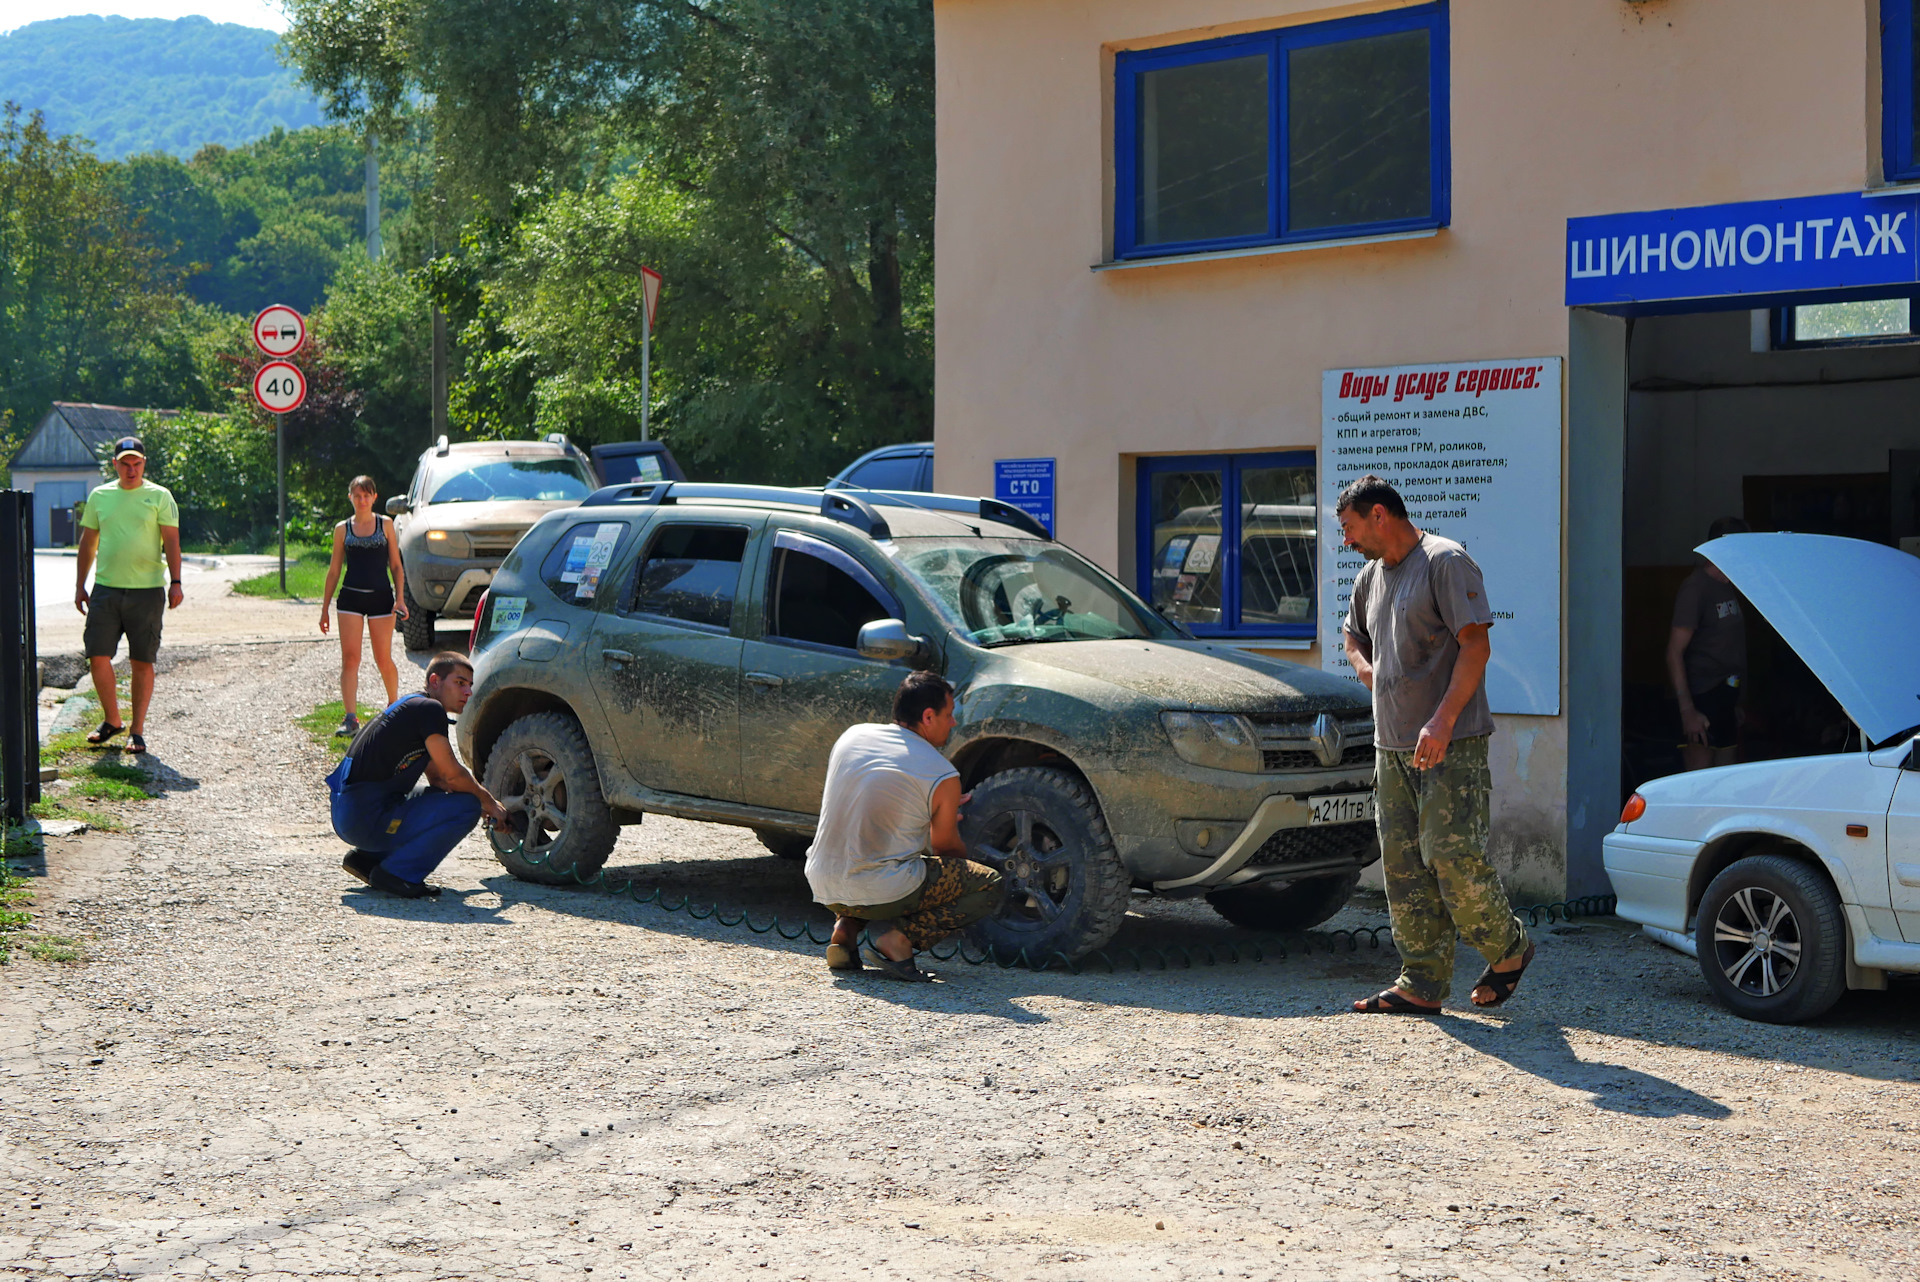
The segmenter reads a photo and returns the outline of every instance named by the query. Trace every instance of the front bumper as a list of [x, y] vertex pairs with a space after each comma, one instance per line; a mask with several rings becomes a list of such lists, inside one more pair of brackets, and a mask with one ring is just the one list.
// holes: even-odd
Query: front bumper
[[481, 594], [490, 584], [500, 565], [501, 558], [451, 558], [422, 553], [415, 556], [408, 570], [409, 589], [415, 601], [425, 609], [445, 617], [456, 617], [470, 615]]
[[[1152, 889], [1163, 897], [1182, 898], [1269, 880], [1291, 880], [1367, 866], [1379, 857], [1374, 823], [1311, 825], [1309, 800], [1287, 793], [1267, 797], [1234, 839], [1210, 865], [1190, 875], [1152, 882]], [[1271, 851], [1281, 857], [1270, 860], [1264, 857]]]

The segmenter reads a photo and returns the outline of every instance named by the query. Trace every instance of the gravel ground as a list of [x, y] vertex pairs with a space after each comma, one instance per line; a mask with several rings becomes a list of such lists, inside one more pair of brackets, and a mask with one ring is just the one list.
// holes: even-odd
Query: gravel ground
[[[1819, 1027], [1747, 1025], [1711, 1005], [1694, 964], [1605, 919], [1539, 930], [1540, 958], [1510, 1008], [1425, 1021], [1344, 1015], [1343, 1003], [1392, 979], [1390, 952], [1315, 952], [1283, 961], [1104, 976], [945, 968], [944, 983], [913, 988], [827, 973], [817, 948], [596, 893], [517, 884], [471, 838], [442, 869], [443, 899], [402, 903], [365, 891], [342, 875], [323, 809], [323, 757], [288, 723], [335, 692], [332, 648], [293, 643], [186, 652], [161, 681], [150, 738], [165, 795], [132, 811], [130, 832], [51, 841], [38, 907], [48, 927], [85, 939], [88, 959], [65, 967], [19, 958], [0, 977], [0, 1270], [28, 1277], [223, 1276], [438, 1278], [1287, 1278], [1906, 1279], [1920, 1274], [1914, 1214], [1916, 989], [1853, 995]], [[655, 818], [622, 834], [616, 873], [796, 921], [808, 913], [801, 874], [739, 831]], [[1116, 944], [1221, 948], [1248, 940], [1199, 905], [1142, 904]], [[1381, 925], [1378, 903], [1350, 908], [1335, 925]]]

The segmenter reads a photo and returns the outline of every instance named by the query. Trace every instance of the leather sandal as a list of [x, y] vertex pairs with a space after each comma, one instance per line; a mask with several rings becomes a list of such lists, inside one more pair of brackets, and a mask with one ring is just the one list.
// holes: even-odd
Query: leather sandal
[[116, 726], [103, 720], [98, 728], [86, 736], [86, 742], [90, 745], [98, 746], [106, 743], [124, 732], [124, 725]]
[[1489, 966], [1475, 984], [1475, 991], [1483, 987], [1492, 989], [1495, 995], [1493, 1000], [1485, 1002], [1475, 1000], [1472, 1004], [1481, 1009], [1489, 1009], [1501, 1005], [1512, 996], [1521, 977], [1535, 957], [1535, 945], [1530, 943], [1520, 959], [1520, 966], [1510, 971], [1500, 972]]
[[1351, 1008], [1354, 1013], [1429, 1016], [1439, 1014], [1443, 1009], [1440, 1004], [1426, 1005], [1413, 1001], [1391, 988], [1364, 999], [1356, 1000]]

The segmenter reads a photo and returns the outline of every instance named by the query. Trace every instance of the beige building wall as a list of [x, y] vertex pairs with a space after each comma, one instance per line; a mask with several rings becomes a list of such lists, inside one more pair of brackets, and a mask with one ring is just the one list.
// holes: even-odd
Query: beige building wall
[[[1567, 216], [1848, 191], [1876, 179], [1878, 166], [1877, 0], [1454, 0], [1451, 6], [1451, 225], [1430, 238], [1092, 271], [1111, 255], [1113, 53], [1404, 6], [1396, 3], [1314, 5], [1275, 0], [935, 0], [938, 108], [936, 487], [990, 494], [995, 457], [1058, 456], [1057, 533], [1132, 582], [1133, 457], [1150, 454], [1318, 448], [1323, 369], [1568, 354], [1568, 313], [1561, 300]], [[1497, 852], [1526, 896], [1565, 890], [1566, 718], [1500, 716], [1494, 747]], [[1288, 656], [1318, 663], [1315, 649]]]

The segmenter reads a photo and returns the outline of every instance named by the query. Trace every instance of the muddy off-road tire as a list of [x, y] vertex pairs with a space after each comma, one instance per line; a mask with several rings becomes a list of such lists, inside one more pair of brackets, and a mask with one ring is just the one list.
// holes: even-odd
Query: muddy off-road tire
[[413, 597], [410, 586], [405, 589], [405, 602], [408, 614], [400, 623], [405, 647], [409, 651], [431, 650], [435, 644], [435, 632], [436, 614], [419, 605]]
[[1009, 962], [1024, 952], [1028, 960], [1039, 965], [1059, 952], [1072, 960], [1107, 944], [1123, 921], [1131, 893], [1128, 874], [1116, 852], [1096, 799], [1085, 784], [1068, 772], [1051, 767], [1022, 767], [995, 774], [974, 786], [960, 828], [970, 858], [1001, 871], [1007, 893], [999, 914], [968, 928], [967, 939]]
[[1740, 858], [1712, 879], [1699, 905], [1695, 928], [1698, 960], [1707, 983], [1726, 1006], [1744, 1018], [1773, 1023], [1800, 1023], [1825, 1014], [1844, 994], [1847, 935], [1838, 896], [1824, 874], [1808, 864], [1777, 853]]
[[813, 840], [812, 835], [773, 829], [754, 829], [755, 835], [767, 850], [781, 859], [799, 861], [805, 859]]
[[1206, 897], [1209, 904], [1222, 916], [1234, 924], [1249, 929], [1281, 932], [1302, 931], [1327, 921], [1344, 907], [1360, 882], [1360, 869], [1303, 879], [1283, 884], [1265, 883], [1214, 892]]
[[511, 723], [492, 747], [485, 766], [485, 787], [511, 813], [527, 817], [524, 845], [489, 828], [489, 836], [499, 862], [518, 879], [541, 884], [570, 885], [592, 880], [604, 865], [614, 846], [619, 829], [601, 791], [591, 750], [579, 723], [564, 712], [543, 712], [525, 716]]

